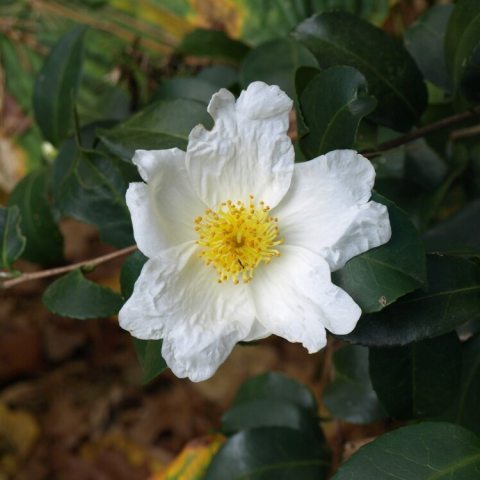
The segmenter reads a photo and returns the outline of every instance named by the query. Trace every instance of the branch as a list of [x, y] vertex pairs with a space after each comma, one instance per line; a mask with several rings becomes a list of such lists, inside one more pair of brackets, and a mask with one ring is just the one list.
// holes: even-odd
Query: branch
[[415, 131], [380, 144], [375, 151], [371, 151], [361, 152], [364, 157], [371, 158], [377, 156], [383, 152], [398, 147], [434, 132], [462, 122], [477, 116], [480, 115], [480, 105], [467, 111], [444, 118], [438, 121], [417, 129]]
[[114, 259], [128, 254], [137, 250], [137, 246], [133, 245], [117, 251], [91, 259], [69, 265], [40, 271], [31, 273], [23, 273], [15, 278], [1, 282], [0, 279], [0, 289], [6, 289], [27, 281], [35, 280], [58, 275], [69, 272], [78, 268], [91, 268]]

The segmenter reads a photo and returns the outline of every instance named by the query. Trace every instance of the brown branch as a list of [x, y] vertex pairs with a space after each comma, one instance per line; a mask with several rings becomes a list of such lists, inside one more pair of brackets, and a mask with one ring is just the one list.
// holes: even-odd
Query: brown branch
[[480, 105], [469, 110], [442, 119], [438, 121], [417, 129], [407, 134], [385, 142], [379, 145], [375, 151], [370, 151], [362, 152], [362, 155], [368, 158], [371, 158], [379, 155], [383, 152], [403, 145], [418, 139], [432, 133], [480, 115]]
[[6, 289], [27, 281], [41, 279], [66, 273], [79, 268], [90, 268], [128, 254], [134, 252], [137, 248], [136, 244], [120, 250], [115, 251], [111, 253], [91, 259], [68, 265], [31, 273], [21, 273], [18, 277], [2, 282], [0, 279], [0, 289]]

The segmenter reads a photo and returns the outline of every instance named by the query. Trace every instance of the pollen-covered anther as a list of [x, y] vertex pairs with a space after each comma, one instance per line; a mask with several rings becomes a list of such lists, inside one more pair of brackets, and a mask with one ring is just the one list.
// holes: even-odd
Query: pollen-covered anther
[[203, 217], [195, 217], [194, 223], [198, 236], [197, 244], [201, 247], [199, 255], [206, 265], [212, 265], [218, 273], [218, 282], [222, 283], [232, 279], [233, 284], [246, 283], [252, 281], [255, 268], [261, 263], [268, 264], [275, 257], [281, 254], [276, 247], [284, 242], [279, 238], [278, 219], [269, 215], [270, 208], [261, 201], [256, 206], [254, 196], [250, 194], [247, 206], [241, 201], [234, 202], [230, 200], [221, 203], [216, 211], [207, 208]]

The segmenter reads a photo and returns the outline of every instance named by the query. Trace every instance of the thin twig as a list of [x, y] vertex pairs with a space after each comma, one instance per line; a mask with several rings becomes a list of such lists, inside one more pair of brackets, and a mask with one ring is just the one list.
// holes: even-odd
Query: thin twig
[[79, 268], [90, 268], [133, 252], [137, 249], [136, 244], [117, 251], [98, 257], [73, 264], [40, 271], [31, 273], [21, 273], [18, 277], [2, 282], [0, 279], [0, 289], [6, 289], [27, 281], [41, 279], [66, 273]]
[[371, 158], [377, 156], [383, 152], [403, 145], [425, 136], [429, 134], [456, 124], [480, 115], [480, 105], [469, 110], [442, 119], [438, 121], [417, 129], [415, 131], [380, 144], [375, 151], [371, 151], [361, 152], [364, 157]]

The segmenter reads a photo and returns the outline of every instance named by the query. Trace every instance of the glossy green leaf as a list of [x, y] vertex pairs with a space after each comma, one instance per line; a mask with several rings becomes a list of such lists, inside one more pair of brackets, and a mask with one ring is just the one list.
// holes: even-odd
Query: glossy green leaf
[[352, 423], [364, 424], [377, 421], [385, 417], [386, 413], [379, 402], [370, 380], [369, 373], [368, 348], [359, 346], [347, 345], [336, 351], [333, 356], [334, 368], [334, 380], [326, 386], [322, 397], [325, 405], [334, 416]]
[[95, 226], [99, 231], [101, 238], [107, 243], [119, 248], [134, 244], [130, 214], [125, 202], [125, 195], [127, 184], [122, 175], [121, 171], [115, 161], [96, 151], [78, 149], [73, 141], [67, 141], [64, 145], [54, 163], [53, 182], [53, 191], [55, 204], [62, 214]]
[[334, 282], [349, 293], [360, 306], [364, 313], [375, 312], [394, 302], [402, 296], [424, 285], [426, 276], [425, 267], [425, 250], [422, 242], [415, 228], [405, 213], [388, 200], [376, 194], [371, 199], [387, 205], [392, 229], [392, 239], [386, 244], [368, 251], [351, 259], [344, 267], [332, 275]]
[[379, 348], [371, 348], [369, 359], [371, 381], [380, 401], [390, 415], [395, 418], [407, 420], [413, 418], [431, 418], [447, 410], [454, 400], [458, 389], [461, 369], [460, 343], [455, 332], [439, 337], [409, 344], [401, 347]]
[[455, 402], [451, 410], [441, 416], [444, 420], [461, 425], [480, 435], [480, 335], [477, 335], [466, 342], [462, 347], [462, 371], [460, 385]]
[[191, 77], [175, 77], [162, 82], [153, 95], [153, 100], [170, 100], [180, 98], [189, 99], [204, 103], [205, 107], [209, 102], [213, 94], [218, 91], [218, 87], [203, 79]]
[[99, 318], [114, 315], [118, 312], [123, 303], [121, 296], [109, 289], [86, 279], [83, 275], [80, 270], [75, 270], [60, 278], [51, 284], [44, 293], [42, 298], [43, 302], [50, 311], [59, 315], [79, 319]]
[[474, 262], [468, 259], [443, 256], [431, 255], [427, 257], [428, 288], [412, 293], [380, 312], [366, 316], [361, 319], [352, 333], [342, 337], [345, 341], [370, 346], [399, 346], [424, 339], [436, 337], [451, 331], [468, 321], [480, 317], [480, 267]]
[[312, 440], [310, 436], [297, 430], [284, 427], [260, 427], [240, 432], [228, 439], [215, 456], [206, 473], [204, 480], [236, 480], [253, 478], [257, 480], [324, 480], [329, 467], [329, 456], [324, 444]]
[[454, 83], [455, 89], [462, 92], [469, 100], [475, 102], [480, 102], [480, 89], [479, 85], [480, 79], [480, 3], [476, 0], [461, 0], [458, 1], [452, 14], [448, 25], [445, 40], [445, 49], [447, 64]]
[[233, 67], [225, 65], [211, 65], [213, 66], [206, 67], [199, 72], [195, 78], [203, 80], [210, 84], [214, 85], [218, 88], [229, 88], [236, 84], [238, 80], [238, 73]]
[[189, 99], [175, 99], [155, 102], [133, 116], [125, 122], [109, 130], [99, 130], [98, 134], [101, 141], [109, 152], [130, 163], [136, 149], [150, 150], [171, 148], [175, 147], [185, 150], [188, 142], [188, 136], [193, 127], [201, 123], [207, 128], [212, 127], [212, 120], [206, 111], [205, 104]]
[[301, 94], [300, 103], [304, 121], [310, 131], [300, 139], [300, 145], [307, 158], [313, 158], [333, 150], [353, 148], [359, 123], [364, 116], [372, 112], [376, 105], [376, 99], [367, 93], [367, 84], [364, 76], [357, 70], [348, 66], [335, 66], [322, 71], [313, 78]]
[[73, 124], [73, 105], [74, 97], [79, 86], [82, 69], [83, 45], [86, 27], [80, 25], [67, 32], [54, 47], [45, 61], [36, 79], [33, 102], [36, 121], [46, 139], [57, 146], [69, 135]]
[[316, 57], [321, 67], [325, 68], [338, 65], [348, 65], [360, 71], [367, 80], [370, 92], [378, 101], [377, 109], [369, 116], [374, 121], [400, 131], [406, 131], [416, 122], [426, 106], [427, 96], [426, 88], [417, 66], [404, 47], [397, 41], [381, 30], [353, 15], [341, 12], [330, 12], [316, 15], [304, 21], [295, 29], [295, 37], [304, 43]]
[[27, 241], [22, 257], [30, 261], [46, 265], [60, 263], [63, 259], [63, 238], [53, 217], [49, 197], [50, 191], [51, 172], [50, 168], [41, 168], [31, 172], [19, 182], [9, 196], [8, 205], [18, 207], [21, 216], [20, 227]]
[[251, 428], [269, 426], [287, 427], [298, 430], [311, 436], [319, 441], [323, 441], [324, 437], [319, 425], [319, 419], [312, 415], [310, 411], [287, 401], [278, 399], [270, 399], [266, 400], [256, 400], [246, 403], [242, 403], [231, 408], [222, 417], [222, 431], [228, 435]]
[[404, 42], [407, 49], [415, 60], [426, 80], [449, 92], [453, 86], [447, 70], [444, 51], [444, 39], [448, 22], [454, 9], [454, 5], [435, 5], [427, 10], [419, 19], [406, 30], [404, 37]]
[[296, 99], [295, 82], [295, 74], [298, 68], [303, 67], [313, 67], [318, 68], [318, 63], [313, 54], [301, 43], [292, 38], [286, 38], [278, 39], [265, 43], [254, 49], [247, 55], [242, 64], [239, 77], [241, 85], [245, 88], [252, 82], [257, 81], [262, 81], [271, 85], [277, 85], [293, 99]]
[[464, 428], [446, 423], [424, 423], [407, 426], [381, 436], [362, 448], [341, 466], [337, 473], [333, 476], [332, 480], [355, 480], [360, 479], [371, 480], [472, 480], [478, 477], [480, 469], [480, 439]]
[[[143, 373], [143, 382], [148, 383], [165, 370], [167, 366], [161, 354], [162, 340], [144, 340], [133, 338], [134, 345]], [[144, 265], [148, 259], [140, 251], [136, 251], [127, 258], [123, 264], [120, 277], [121, 289], [123, 298], [126, 300], [133, 294], [134, 285]]]
[[4, 269], [8, 269], [11, 265], [22, 253], [26, 244], [26, 239], [21, 230], [20, 225], [20, 221], [21, 221], [19, 208], [16, 205], [8, 208], [0, 207], [0, 242], [1, 247], [0, 252], [0, 268]]
[[309, 389], [303, 385], [279, 373], [273, 372], [269, 372], [250, 379], [243, 383], [238, 391], [234, 401], [235, 406], [248, 403], [259, 400], [275, 400], [287, 402], [309, 411], [315, 416], [317, 409], [315, 400], [313, 395]]
[[480, 223], [478, 220], [480, 217], [480, 198], [469, 203], [455, 214], [446, 220], [437, 224], [433, 227], [425, 234], [424, 238], [427, 249], [431, 252], [440, 252], [473, 254], [480, 255]]
[[197, 29], [185, 35], [177, 51], [183, 54], [200, 57], [205, 57], [213, 59], [235, 63], [239, 63], [249, 51], [249, 47], [241, 41], [230, 38], [222, 30], [215, 30]]

